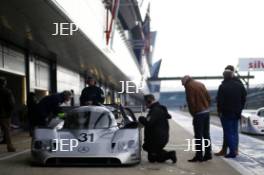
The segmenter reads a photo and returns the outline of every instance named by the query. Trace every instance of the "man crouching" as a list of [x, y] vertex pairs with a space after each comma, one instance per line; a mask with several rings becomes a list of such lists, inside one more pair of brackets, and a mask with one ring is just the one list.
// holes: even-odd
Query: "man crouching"
[[164, 150], [164, 148], [168, 142], [169, 138], [169, 125], [168, 121], [171, 117], [167, 110], [168, 109], [164, 106], [160, 105], [158, 101], [156, 101], [154, 96], [150, 94], [151, 95], [145, 95], [144, 97], [145, 103], [149, 111], [146, 118], [145, 117], [141, 117], [139, 118], [139, 122], [145, 127], [144, 134], [144, 141], [143, 148], [147, 153], [148, 151], [148, 158], [149, 162], [153, 163], [156, 162], [164, 162], [167, 160], [172, 160], [173, 163], [176, 163], [177, 160], [175, 151], [168, 151]]

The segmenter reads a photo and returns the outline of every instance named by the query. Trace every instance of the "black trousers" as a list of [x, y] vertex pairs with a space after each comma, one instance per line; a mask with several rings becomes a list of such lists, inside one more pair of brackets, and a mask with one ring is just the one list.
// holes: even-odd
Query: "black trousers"
[[[204, 157], [210, 157], [211, 155], [211, 147], [210, 130], [210, 121], [209, 112], [206, 113], [198, 114], [194, 116], [193, 121], [194, 134], [194, 138], [198, 140], [195, 141], [195, 147], [196, 153], [195, 157], [201, 159]], [[210, 141], [210, 146], [207, 147], [205, 147], [205, 153], [203, 156], [203, 149], [204, 145], [202, 144], [205, 143], [206, 145], [206, 146], [208, 145], [207, 141]], [[203, 141], [204, 138], [205, 140], [203, 143]]]
[[165, 162], [167, 160], [171, 159], [172, 155], [173, 157], [174, 152], [172, 151], [167, 151], [162, 148], [164, 148], [166, 144], [150, 144], [144, 143], [143, 148], [144, 150], [148, 152], [148, 158], [149, 162]]
[[163, 149], [161, 150], [158, 151], [160, 152], [148, 152], [148, 158], [149, 162], [164, 162], [172, 158], [172, 157], [174, 153], [173, 151], [167, 151]]

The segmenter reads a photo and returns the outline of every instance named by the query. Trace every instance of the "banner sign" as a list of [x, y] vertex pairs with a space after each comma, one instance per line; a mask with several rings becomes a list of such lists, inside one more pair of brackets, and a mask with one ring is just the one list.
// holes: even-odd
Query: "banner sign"
[[239, 71], [264, 71], [264, 58], [242, 58], [240, 59], [239, 60]]

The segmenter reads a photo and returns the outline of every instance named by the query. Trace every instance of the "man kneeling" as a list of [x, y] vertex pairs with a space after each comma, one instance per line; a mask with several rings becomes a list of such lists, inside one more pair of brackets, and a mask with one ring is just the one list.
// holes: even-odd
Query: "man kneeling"
[[167, 160], [172, 160], [173, 163], [176, 163], [177, 160], [175, 151], [168, 151], [164, 150], [164, 148], [168, 142], [169, 138], [169, 125], [168, 121], [171, 117], [167, 110], [168, 109], [164, 106], [160, 105], [158, 101], [156, 101], [154, 96], [152, 95], [145, 95], [144, 98], [147, 108], [149, 108], [150, 109], [148, 113], [146, 119], [145, 117], [141, 117], [140, 116], [139, 121], [145, 128], [143, 149], [148, 152], [148, 158], [149, 162], [164, 162]]

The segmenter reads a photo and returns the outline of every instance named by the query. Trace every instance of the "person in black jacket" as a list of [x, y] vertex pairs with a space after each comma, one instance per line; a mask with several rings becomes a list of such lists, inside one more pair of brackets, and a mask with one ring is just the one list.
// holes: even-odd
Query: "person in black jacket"
[[155, 101], [155, 97], [152, 95], [145, 95], [144, 97], [146, 105], [150, 110], [149, 111], [146, 118], [145, 117], [141, 117], [139, 118], [139, 122], [145, 127], [144, 134], [144, 140], [143, 149], [148, 152], [148, 158], [149, 162], [164, 162], [167, 160], [171, 159], [173, 163], [176, 163], [176, 152], [174, 151], [169, 151], [164, 150], [164, 148], [168, 142], [169, 140], [169, 125], [168, 121], [171, 117], [169, 113], [168, 112], [166, 107], [159, 104], [159, 102]]
[[[227, 147], [228, 149], [227, 142], [224, 134], [223, 138], [223, 142], [221, 150], [218, 152], [214, 154], [217, 156], [225, 156], [227, 153]], [[235, 73], [235, 69], [234, 66], [230, 65], [229, 65], [225, 67], [225, 70], [229, 70], [233, 72], [234, 73]], [[234, 76], [233, 79], [234, 80], [241, 84], [243, 86], [244, 86], [242, 82], [238, 77]], [[238, 155], [238, 147], [236, 150], [236, 155]], [[222, 124], [222, 119], [221, 122]]]
[[6, 89], [7, 82], [5, 78], [4, 77], [0, 77], [0, 125], [3, 131], [4, 135], [5, 143], [7, 144], [7, 148], [8, 152], [15, 152], [16, 150], [13, 145], [11, 140], [10, 129], [11, 118], [11, 114], [13, 110], [15, 103], [14, 97], [11, 91], [7, 88]]
[[99, 105], [104, 103], [105, 98], [103, 90], [99, 87], [96, 86], [96, 80], [93, 78], [88, 76], [87, 83], [89, 86], [84, 88], [82, 91], [80, 99], [80, 104], [81, 106], [90, 105]]
[[61, 93], [55, 94], [47, 96], [40, 100], [40, 101], [36, 106], [36, 112], [38, 115], [36, 119], [35, 127], [36, 126], [46, 126], [49, 119], [57, 115], [60, 110], [60, 105], [69, 101], [72, 97], [72, 95], [70, 91], [64, 91]]
[[229, 69], [225, 69], [224, 74], [223, 72], [224, 80], [222, 83], [219, 87], [217, 97], [217, 109], [222, 123], [224, 134], [224, 139], [226, 142], [227, 146], [229, 149], [229, 153], [224, 157], [229, 158], [235, 158], [237, 154], [238, 146], [238, 122], [241, 116], [242, 111], [245, 105], [247, 92], [246, 91], [243, 85], [234, 78], [234, 73], [233, 71]]
[[33, 121], [37, 120], [36, 119], [37, 115], [36, 111], [36, 107], [38, 103], [38, 101], [35, 93], [31, 92], [30, 92], [27, 99], [27, 105], [28, 117], [29, 123], [28, 121], [29, 126], [29, 130], [30, 136], [32, 136], [34, 127], [34, 123], [37, 123]]

